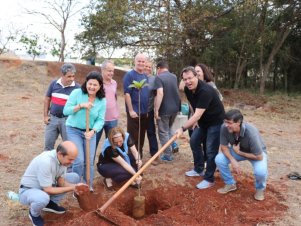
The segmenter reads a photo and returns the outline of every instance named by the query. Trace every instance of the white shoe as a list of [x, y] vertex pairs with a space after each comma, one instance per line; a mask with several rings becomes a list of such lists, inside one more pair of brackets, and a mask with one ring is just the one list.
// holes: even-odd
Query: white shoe
[[191, 177], [204, 176], [204, 173], [203, 172], [199, 173], [197, 172], [193, 169], [191, 170], [186, 172], [185, 175]]
[[199, 189], [206, 189], [211, 187], [214, 186], [214, 182], [210, 182], [206, 180], [201, 181], [198, 185], [197, 183], [196, 187]]

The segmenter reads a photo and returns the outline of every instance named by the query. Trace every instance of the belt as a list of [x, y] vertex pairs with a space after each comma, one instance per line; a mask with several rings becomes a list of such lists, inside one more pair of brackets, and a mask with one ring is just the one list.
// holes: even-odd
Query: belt
[[[86, 129], [82, 129], [75, 127], [71, 127], [73, 128], [81, 131], [86, 132]], [[91, 129], [90, 127], [89, 131], [93, 130]]]
[[31, 188], [23, 185], [20, 185], [20, 188], [32, 189]]
[[63, 118], [68, 117], [62, 114], [50, 114], [53, 116], [59, 118]]

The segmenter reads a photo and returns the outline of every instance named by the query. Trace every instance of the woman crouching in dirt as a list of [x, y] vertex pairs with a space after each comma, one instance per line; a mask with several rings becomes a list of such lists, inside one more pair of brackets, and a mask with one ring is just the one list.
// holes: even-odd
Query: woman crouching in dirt
[[[87, 161], [85, 156], [86, 150], [86, 140], [90, 140], [90, 157], [89, 155], [90, 163], [90, 190], [93, 191], [94, 165], [96, 150], [96, 133], [100, 131], [103, 127], [106, 108], [106, 104], [105, 93], [103, 87], [103, 81], [100, 73], [96, 71], [92, 71], [87, 76], [85, 81], [80, 89], [73, 90], [64, 108], [63, 113], [64, 115], [68, 116], [66, 123], [66, 127], [67, 139], [75, 143], [78, 149], [78, 155], [72, 166], [72, 171], [76, 173], [81, 177], [83, 176], [84, 180], [87, 181], [86, 174], [86, 163]], [[86, 132], [86, 113], [89, 109], [89, 132]]]
[[[140, 156], [135, 146], [133, 141], [129, 135], [129, 134], [124, 132], [122, 128], [118, 127], [115, 127], [110, 130], [108, 137], [105, 141], [102, 148], [97, 165], [98, 172], [104, 177], [103, 182], [105, 186], [108, 190], [112, 189], [113, 182], [117, 183], [121, 183], [130, 179], [137, 171], [141, 167], [142, 163]], [[143, 177], [138, 176], [131, 186], [138, 188]]]

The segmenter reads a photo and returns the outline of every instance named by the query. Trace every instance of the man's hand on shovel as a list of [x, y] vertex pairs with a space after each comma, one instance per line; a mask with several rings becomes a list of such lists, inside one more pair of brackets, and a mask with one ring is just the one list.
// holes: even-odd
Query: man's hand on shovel
[[75, 185], [74, 191], [76, 194], [80, 196], [81, 195], [90, 191], [89, 188], [90, 187], [86, 184], [82, 183], [79, 183]]

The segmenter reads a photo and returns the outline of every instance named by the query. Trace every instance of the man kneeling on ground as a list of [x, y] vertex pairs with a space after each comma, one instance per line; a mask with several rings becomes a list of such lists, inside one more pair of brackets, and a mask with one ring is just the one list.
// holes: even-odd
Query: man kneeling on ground
[[258, 130], [251, 124], [243, 122], [243, 115], [239, 110], [233, 109], [226, 113], [224, 123], [221, 128], [221, 134], [220, 138], [221, 152], [215, 157], [215, 162], [226, 185], [224, 187], [217, 190], [219, 193], [224, 194], [237, 189], [235, 181], [230, 171], [229, 164], [231, 164], [234, 171], [240, 173], [240, 169], [238, 163], [240, 161], [248, 160], [252, 165], [254, 171], [256, 192], [254, 198], [259, 201], [264, 200], [264, 191], [266, 187], [266, 182], [268, 173], [267, 166], [267, 156], [266, 147]]
[[22, 177], [19, 192], [20, 201], [22, 204], [30, 206], [29, 217], [34, 225], [41, 226], [45, 225], [43, 219], [40, 215], [42, 210], [59, 214], [65, 213], [66, 209], [56, 204], [62, 199], [66, 192], [75, 191], [78, 185], [83, 185], [82, 183], [78, 183], [80, 180], [79, 176], [75, 173], [67, 173], [67, 168], [76, 158], [78, 154], [78, 151], [74, 143], [70, 141], [64, 141], [55, 149], [51, 151], [42, 153], [34, 158], [30, 163]]

